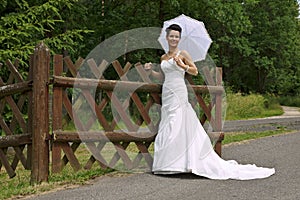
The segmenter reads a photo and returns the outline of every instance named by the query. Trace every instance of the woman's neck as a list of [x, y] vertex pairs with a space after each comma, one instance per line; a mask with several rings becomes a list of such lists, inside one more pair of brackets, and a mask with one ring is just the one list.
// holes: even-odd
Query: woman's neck
[[172, 55], [178, 52], [178, 48], [177, 47], [175, 48], [170, 48], [168, 52], [169, 55]]

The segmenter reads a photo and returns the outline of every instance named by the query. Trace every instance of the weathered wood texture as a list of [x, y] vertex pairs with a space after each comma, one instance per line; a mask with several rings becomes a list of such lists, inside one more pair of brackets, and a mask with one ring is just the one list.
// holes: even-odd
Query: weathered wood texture
[[33, 78], [33, 91], [32, 102], [31, 102], [33, 106], [32, 111], [32, 149], [33, 147], [32, 155], [31, 184], [39, 183], [44, 181], [48, 181], [49, 167], [49, 108], [48, 109], [49, 101], [49, 88], [48, 90], [50, 67], [50, 51], [43, 42], [36, 46], [34, 53], [32, 70], [34, 75]]
[[0, 62], [0, 68], [9, 75], [5, 77], [0, 77], [0, 170], [4, 168], [10, 178], [14, 177], [16, 174], [15, 170], [20, 163], [25, 169], [30, 169], [31, 155], [31, 150], [27, 147], [31, 145], [30, 122], [28, 115], [29, 108], [28, 107], [29, 103], [28, 103], [31, 90], [32, 79], [30, 79], [30, 75], [26, 79], [18, 71], [19, 62], [17, 59], [13, 64], [10, 60], [6, 61], [4, 67]]

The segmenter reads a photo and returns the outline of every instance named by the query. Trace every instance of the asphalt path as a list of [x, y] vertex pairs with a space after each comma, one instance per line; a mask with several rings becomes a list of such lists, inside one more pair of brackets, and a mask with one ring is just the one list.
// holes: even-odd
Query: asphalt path
[[[190, 174], [186, 174], [157, 176], [148, 171], [137, 173], [121, 173], [109, 174], [95, 179], [85, 185], [59, 190], [24, 198], [24, 199], [37, 200], [71, 199], [78, 200], [84, 199], [99, 200], [171, 200], [177, 199], [196, 200], [233, 200], [296, 200], [300, 199], [300, 157], [299, 153], [300, 145], [300, 131], [262, 138], [223, 146], [222, 156], [225, 160], [229, 160], [233, 159], [243, 164], [256, 164], [257, 166], [274, 167], [277, 172], [269, 178], [243, 181], [231, 180], [212, 180]], [[274, 122], [275, 126], [285, 124], [285, 125], [292, 124], [292, 127], [297, 128], [299, 119], [295, 116], [286, 116], [268, 119], [271, 124]], [[264, 119], [250, 120], [257, 128], [265, 127], [268, 123], [264, 123]], [[237, 123], [236, 127], [240, 127], [244, 129], [251, 126], [244, 121], [230, 123]], [[227, 131], [232, 131], [231, 125], [227, 124]], [[235, 131], [240, 128], [234, 128]], [[246, 123], [243, 127], [242, 123]]]
[[223, 159], [234, 159], [243, 164], [250, 163], [254, 163], [259, 166], [274, 167], [277, 172], [272, 176], [265, 179], [249, 180], [245, 181], [229, 180], [212, 180], [188, 174], [161, 176], [154, 175], [149, 172], [128, 174], [120, 176], [105, 176], [97, 178], [88, 184], [80, 187], [51, 192], [27, 198], [27, 199], [38, 200], [70, 199], [79, 200], [87, 199], [98, 200], [170, 200], [178, 199], [195, 200], [229, 200], [233, 199], [242, 200], [296, 200], [300, 199], [300, 158], [299, 154], [300, 138], [300, 132], [297, 132], [258, 139], [236, 144], [229, 145], [225, 145], [223, 149]]

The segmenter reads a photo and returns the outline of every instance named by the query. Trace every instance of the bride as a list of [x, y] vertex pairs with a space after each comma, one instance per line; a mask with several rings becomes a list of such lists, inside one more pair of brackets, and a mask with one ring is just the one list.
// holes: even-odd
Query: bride
[[[268, 177], [275, 173], [274, 168], [268, 168], [258, 167], [253, 164], [242, 165], [233, 160], [226, 161], [219, 157], [213, 148], [210, 140], [188, 100], [188, 96], [184, 78], [184, 74], [188, 73], [192, 75], [197, 75], [198, 71], [189, 54], [187, 51], [178, 49], [178, 44], [180, 40], [182, 28], [176, 24], [172, 24], [166, 30], [166, 37], [169, 47], [169, 51], [161, 57], [161, 66], [164, 76], [164, 80], [162, 92], [162, 96], [161, 119], [157, 136], [154, 145], [154, 160], [152, 170], [154, 174], [160, 174], [191, 173], [212, 179], [233, 179], [244, 180], [264, 178]], [[150, 71], [150, 74], [154, 77], [162, 79], [162, 74], [152, 70], [152, 63], [147, 63], [144, 68]]]

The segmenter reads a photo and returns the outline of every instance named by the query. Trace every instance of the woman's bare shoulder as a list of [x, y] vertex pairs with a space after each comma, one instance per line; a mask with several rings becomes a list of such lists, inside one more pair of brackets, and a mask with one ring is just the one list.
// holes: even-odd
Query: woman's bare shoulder
[[185, 56], [189, 56], [191, 54], [187, 53], [189, 52], [185, 50], [181, 50], [180, 53], [180, 55]]
[[167, 54], [163, 54], [160, 59], [160, 61], [167, 60]]
[[191, 56], [188, 51], [184, 50], [183, 49], [180, 53], [180, 54], [183, 58], [191, 61], [192, 60]]

